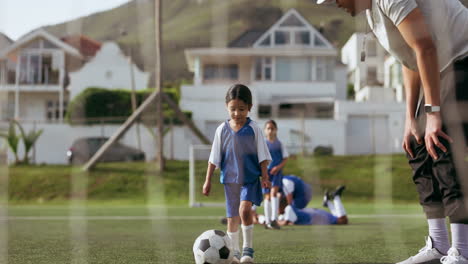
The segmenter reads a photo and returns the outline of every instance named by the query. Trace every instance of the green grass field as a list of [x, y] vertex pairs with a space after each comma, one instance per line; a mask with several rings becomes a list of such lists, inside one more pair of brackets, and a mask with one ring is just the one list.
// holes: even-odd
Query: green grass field
[[[164, 174], [158, 176], [153, 163], [130, 163], [100, 164], [93, 172], [83, 173], [78, 169], [65, 166], [16, 166], [7, 168], [8, 186], [0, 185], [0, 204], [9, 206], [0, 206], [0, 263], [48, 263], [193, 263], [192, 244], [197, 236], [207, 229], [227, 229], [218, 220], [225, 215], [224, 208], [188, 208], [188, 162], [170, 161]], [[411, 255], [424, 245], [424, 237], [427, 232], [426, 222], [418, 205], [415, 188], [411, 180], [411, 172], [403, 155], [386, 155], [382, 156], [330, 157], [296, 157], [290, 159], [284, 174], [296, 174], [313, 185], [314, 197], [310, 206], [320, 207], [323, 190], [341, 184], [348, 185], [343, 198], [350, 220], [350, 226], [290, 226], [278, 231], [266, 230], [260, 225], [255, 228], [254, 243], [256, 263], [318, 263], [322, 264], [343, 263], [349, 264], [360, 263], [394, 263]], [[209, 198], [197, 197], [200, 202], [223, 202], [222, 186], [215, 177], [213, 181], [213, 193]], [[201, 190], [207, 161], [200, 161], [197, 165], [197, 190]]]
[[[196, 237], [204, 231], [210, 229], [225, 230], [225, 226], [221, 225], [219, 220], [224, 214], [224, 208], [153, 207], [137, 205], [119, 206], [108, 204], [93, 204], [89, 205], [71, 204], [52, 206], [9, 206], [7, 222], [4, 217], [0, 222], [0, 249], [6, 245], [1, 242], [7, 235], [8, 243], [8, 253], [0, 257], [0, 263], [45, 263], [193, 263], [192, 245]], [[423, 246], [426, 227], [424, 218], [417, 204], [393, 204], [345, 203], [350, 217], [350, 226], [291, 226], [278, 230], [266, 230], [261, 226], [256, 226], [254, 240], [256, 263], [318, 263], [322, 264], [341, 263], [392, 263], [407, 257]], [[314, 201], [313, 205], [318, 205], [319, 201]]]

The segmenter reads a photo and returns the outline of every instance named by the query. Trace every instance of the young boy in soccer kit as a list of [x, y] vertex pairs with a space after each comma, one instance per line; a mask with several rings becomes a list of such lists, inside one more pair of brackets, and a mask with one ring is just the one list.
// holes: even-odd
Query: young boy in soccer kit
[[279, 222], [280, 225], [341, 225], [348, 224], [348, 220], [345, 208], [341, 200], [341, 194], [345, 187], [339, 186], [333, 195], [327, 192], [324, 196], [324, 206], [329, 208], [330, 212], [321, 209], [311, 208], [305, 208], [301, 209], [296, 207], [292, 205], [287, 205], [284, 209], [284, 213], [282, 218]]
[[[203, 188], [203, 194], [208, 196], [211, 188], [211, 179], [215, 168], [220, 168], [221, 172], [220, 182], [224, 185], [226, 204], [226, 211], [228, 228], [227, 233], [233, 242], [234, 254], [233, 263], [254, 263], [252, 205], [260, 206], [262, 199], [262, 188], [270, 187], [267, 170], [267, 166], [271, 159], [262, 131], [255, 122], [249, 118], [248, 114], [252, 107], [252, 96], [248, 87], [237, 83], [229, 89], [226, 96], [226, 105], [230, 118], [219, 126], [216, 131], [209, 159], [206, 178]], [[243, 252], [240, 256], [238, 224], [241, 224], [243, 239]]]
[[278, 218], [279, 202], [280, 193], [279, 191], [282, 185], [282, 179], [283, 177], [282, 170], [286, 164], [289, 155], [286, 149], [282, 143], [277, 137], [278, 126], [274, 120], [270, 120], [266, 122], [264, 129], [266, 138], [265, 141], [268, 147], [272, 160], [268, 167], [269, 178], [271, 182], [272, 188], [263, 188], [264, 200], [265, 226], [268, 229], [281, 229], [277, 222]]
[[282, 192], [286, 198], [287, 204], [299, 209], [305, 208], [310, 201], [312, 197], [312, 191], [311, 186], [298, 177], [293, 175], [287, 175], [283, 176], [282, 183]]

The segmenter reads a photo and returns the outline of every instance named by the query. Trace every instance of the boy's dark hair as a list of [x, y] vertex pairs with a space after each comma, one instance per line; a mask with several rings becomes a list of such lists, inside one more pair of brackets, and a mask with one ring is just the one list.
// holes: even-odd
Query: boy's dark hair
[[277, 124], [274, 120], [268, 120], [265, 124], [265, 128], [268, 124], [272, 124], [275, 128], [276, 129], [278, 129]]
[[248, 105], [252, 105], [252, 95], [250, 89], [246, 86], [242, 84], [236, 84], [232, 86], [231, 86], [227, 92], [225, 100], [227, 105], [231, 100], [235, 100], [238, 99], [242, 101]]

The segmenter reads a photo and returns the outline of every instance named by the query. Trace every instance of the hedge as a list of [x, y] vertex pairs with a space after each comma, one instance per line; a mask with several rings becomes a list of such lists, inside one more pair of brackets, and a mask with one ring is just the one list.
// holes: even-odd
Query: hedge
[[[84, 124], [107, 123], [122, 123], [132, 114], [131, 95], [131, 91], [122, 89], [108, 89], [97, 87], [91, 87], [86, 89], [72, 100], [68, 106], [66, 116], [67, 122], [71, 124]], [[172, 121], [175, 124], [180, 124], [183, 122], [176, 118], [173, 110], [169, 107], [167, 103], [163, 103], [163, 108], [166, 125]], [[136, 91], [136, 97], [137, 105], [141, 105], [146, 98], [150, 96], [153, 90]], [[149, 108], [143, 114], [142, 119], [155, 122], [157, 117], [156, 110]], [[164, 91], [171, 99], [178, 103], [180, 98], [177, 89], [173, 88], [165, 88]], [[191, 118], [191, 111], [183, 111], [187, 117]]]

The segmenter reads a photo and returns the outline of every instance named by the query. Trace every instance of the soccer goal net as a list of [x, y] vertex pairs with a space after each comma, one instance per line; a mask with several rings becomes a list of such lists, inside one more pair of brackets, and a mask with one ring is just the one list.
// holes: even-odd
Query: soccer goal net
[[191, 145], [189, 148], [189, 207], [216, 206], [223, 207], [225, 204], [223, 185], [219, 182], [220, 170], [216, 169], [212, 178], [211, 185], [212, 183], [210, 195], [205, 197], [202, 193], [202, 190], [206, 175], [208, 161], [211, 149], [211, 145]]

